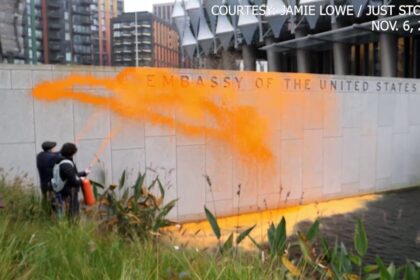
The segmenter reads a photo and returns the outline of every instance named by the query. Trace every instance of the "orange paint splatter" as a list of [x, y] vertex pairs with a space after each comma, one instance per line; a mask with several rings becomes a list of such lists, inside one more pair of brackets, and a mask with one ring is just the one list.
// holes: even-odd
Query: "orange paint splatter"
[[[287, 112], [290, 104], [302, 103], [301, 98], [305, 98], [303, 94], [281, 95], [285, 88], [284, 82], [279, 79], [280, 74], [270, 73], [235, 72], [211, 71], [198, 71], [188, 75], [174, 70], [153, 68], [128, 68], [123, 70], [114, 78], [100, 78], [92, 76], [72, 75], [64, 79], [50, 82], [44, 82], [36, 86], [33, 90], [33, 96], [37, 99], [52, 102], [65, 99], [70, 99], [109, 110], [123, 117], [175, 129], [179, 132], [188, 136], [205, 137], [218, 141], [227, 145], [243, 159], [249, 161], [270, 164], [274, 160], [273, 143], [274, 132], [279, 128], [279, 124], [283, 111]], [[294, 79], [303, 79], [311, 76], [304, 74], [294, 74]], [[107, 91], [108, 95], [95, 94], [96, 91]], [[88, 91], [76, 90], [87, 87], [94, 89]], [[318, 111], [322, 112], [322, 105]]]

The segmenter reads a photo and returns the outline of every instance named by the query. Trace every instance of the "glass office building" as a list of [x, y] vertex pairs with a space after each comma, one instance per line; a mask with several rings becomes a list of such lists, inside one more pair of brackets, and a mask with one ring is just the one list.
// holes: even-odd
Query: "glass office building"
[[91, 6], [94, 0], [26, 0], [23, 21], [23, 33], [26, 63], [35, 64], [40, 63], [51, 64], [92, 64], [91, 16]]
[[179, 45], [179, 38], [178, 34], [172, 25], [158, 18], [152, 14], [147, 12], [139, 12], [135, 13], [126, 13], [116, 18], [112, 19], [112, 65], [119, 66], [142, 66], [165, 67], [172, 67], [176, 68], [180, 66]]
[[[172, 18], [180, 33], [183, 52], [187, 57], [199, 57], [204, 59], [208, 68], [217, 65], [225, 69], [234, 69], [239, 64], [222, 62], [233, 57], [243, 61], [244, 70], [255, 70], [258, 60], [267, 61], [269, 71], [317, 73], [328, 74], [407, 77], [420, 77], [420, 46], [419, 17], [409, 12], [404, 14], [387, 12], [386, 16], [369, 15], [368, 8], [385, 6], [382, 0], [334, 0], [293, 0], [229, 0], [225, 1], [213, 0], [175, 0]], [[348, 15], [296, 14], [287, 14], [283, 10], [292, 7], [314, 6], [316, 11], [326, 12], [326, 8], [334, 4], [336, 7], [352, 5], [357, 13]], [[262, 13], [227, 13], [222, 11], [233, 11], [240, 7], [253, 6]], [[397, 12], [402, 5], [414, 5], [416, 1], [402, 0], [392, 2]], [[386, 24], [378, 28], [374, 28], [380, 20], [397, 25], [397, 29], [387, 28]], [[413, 28], [411, 32], [407, 32], [408, 27]], [[220, 59], [222, 63], [215, 62]]]

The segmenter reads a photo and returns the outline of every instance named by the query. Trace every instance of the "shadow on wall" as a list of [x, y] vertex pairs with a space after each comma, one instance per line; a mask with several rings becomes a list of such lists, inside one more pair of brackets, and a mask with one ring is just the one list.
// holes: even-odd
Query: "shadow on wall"
[[[400, 265], [405, 264], [407, 259], [420, 260], [420, 187], [415, 187], [410, 189], [386, 193], [380, 199], [366, 203], [366, 208], [343, 215], [341, 214], [323, 218], [320, 218], [321, 227], [321, 231], [328, 240], [334, 242], [336, 237], [340, 240], [344, 242], [347, 248], [353, 248], [353, 236], [356, 222], [360, 217], [365, 225], [368, 238], [368, 252], [365, 261], [371, 263], [375, 263], [375, 257], [378, 255], [387, 263], [393, 262]], [[312, 223], [305, 221], [296, 225], [296, 229], [303, 230], [307, 230]]]

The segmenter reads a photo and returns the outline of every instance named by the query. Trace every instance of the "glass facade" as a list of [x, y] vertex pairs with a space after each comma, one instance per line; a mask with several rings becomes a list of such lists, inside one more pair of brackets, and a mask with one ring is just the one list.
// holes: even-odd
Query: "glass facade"
[[34, 64], [39, 63], [63, 64], [110, 65], [110, 21], [111, 17], [121, 14], [123, 9], [123, 0], [27, 0], [25, 5], [23, 27], [24, 32], [25, 62]]
[[93, 1], [85, 0], [26, 0], [25, 15], [23, 25], [25, 31], [24, 36], [25, 46], [26, 62], [34, 64], [40, 63], [63, 64], [92, 64], [91, 43], [92, 45], [90, 30], [91, 13], [90, 6]]
[[179, 67], [179, 39], [178, 34], [171, 25], [164, 21], [155, 17], [153, 14], [145, 12], [139, 12], [136, 17], [135, 13], [126, 13], [116, 18], [112, 19], [112, 64], [118, 66], [137, 66], [164, 67]]

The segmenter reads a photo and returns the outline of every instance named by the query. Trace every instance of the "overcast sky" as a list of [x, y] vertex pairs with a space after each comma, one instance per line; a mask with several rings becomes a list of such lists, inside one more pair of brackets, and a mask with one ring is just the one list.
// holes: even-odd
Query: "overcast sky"
[[139, 11], [152, 11], [152, 8], [153, 4], [160, 3], [165, 3], [174, 2], [174, 0], [124, 0], [124, 4], [125, 8], [124, 8], [126, 12]]

